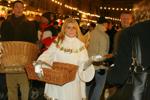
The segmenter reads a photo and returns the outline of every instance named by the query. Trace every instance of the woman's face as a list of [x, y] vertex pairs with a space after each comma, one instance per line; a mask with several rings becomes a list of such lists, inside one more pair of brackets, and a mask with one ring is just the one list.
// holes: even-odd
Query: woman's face
[[71, 23], [67, 24], [67, 26], [65, 28], [65, 33], [68, 37], [72, 37], [71, 38], [76, 36], [77, 35], [77, 31], [75, 25], [72, 23]]

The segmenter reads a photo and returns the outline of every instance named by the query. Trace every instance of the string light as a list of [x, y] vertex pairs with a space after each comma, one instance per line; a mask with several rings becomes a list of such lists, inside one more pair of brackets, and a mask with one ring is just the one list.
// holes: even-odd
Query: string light
[[[77, 12], [78, 15], [81, 14], [85, 16], [88, 16], [95, 17], [99, 18], [100, 16], [96, 14], [93, 14], [86, 12], [83, 11], [78, 9], [78, 8], [70, 6], [66, 4], [65, 3], [64, 7], [68, 8], [68, 9], [77, 11], [78, 13]], [[106, 9], [111, 10], [118, 10], [116, 11], [123, 10], [129, 10], [127, 8], [123, 9], [125, 8], [116, 8], [112, 7], [114, 8], [108, 7], [102, 7], [101, 5], [100, 9], [102, 10], [103, 9], [108, 10]], [[120, 19], [111, 17], [104, 17], [107, 19], [118, 21], [120, 21]], [[90, 21], [93, 22], [97, 22], [95, 20], [91, 20], [83, 18], [82, 19], [83, 20]], [[56, 0], [52, 0], [52, 2], [56, 3], [56, 1], [59, 2]], [[130, 11], [133, 9], [129, 9]], [[62, 4], [62, 3], [61, 2], [61, 4]]]
[[[101, 17], [99, 15], [93, 14], [86, 12], [83, 11], [78, 9], [78, 8], [70, 6], [70, 5], [65, 4], [64, 7], [68, 8], [68, 9], [76, 11], [81, 14], [83, 14], [87, 16], [96, 17]], [[52, 0], [52, 2], [58, 4], [57, 2], [60, 2], [56, 0]], [[61, 1], [60, 3], [62, 4]]]
[[61, 6], [62, 6], [62, 3], [56, 0], [52, 0], [52, 2], [53, 2]]
[[102, 10], [107, 10], [120, 11], [132, 11], [132, 9], [130, 8], [121, 8], [109, 7], [103, 6], [105, 7], [100, 6], [99, 9]]
[[[96, 14], [88, 13], [90, 12], [85, 12], [81, 10], [80, 11], [77, 7], [73, 7], [69, 5], [65, 4], [64, 7], [71, 10], [77, 11], [78, 13], [77, 12], [78, 15], [81, 14], [86, 16], [95, 17], [99, 18], [100, 16]], [[132, 9], [124, 8], [116, 8], [112, 7], [114, 8], [110, 7], [105, 7], [107, 6], [103, 7], [101, 5], [100, 9], [103, 10], [103, 9], [106, 10], [114, 10], [118, 11], [122, 10], [120, 11], [124, 10], [128, 11], [132, 11]], [[32, 11], [23, 12], [26, 14], [31, 14], [36, 15], [34, 13], [41, 15], [41, 13], [36, 12]], [[58, 1], [59, 0], [51, 0], [52, 2], [61, 6], [63, 5], [63, 3]], [[106, 17], [106, 19], [115, 20], [115, 21], [119, 21], [121, 20], [116, 18], [110, 17]], [[16, 1], [14, 0], [8, 0], [9, 5], [12, 1]], [[91, 21], [96, 22], [94, 20], [89, 20], [87, 21]], [[26, 3], [25, 6], [27, 6]]]

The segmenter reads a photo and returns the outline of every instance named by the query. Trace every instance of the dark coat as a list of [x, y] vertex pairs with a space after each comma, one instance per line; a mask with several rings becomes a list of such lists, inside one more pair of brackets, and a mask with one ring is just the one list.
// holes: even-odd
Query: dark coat
[[131, 65], [132, 61], [131, 56], [132, 58], [132, 43], [133, 37], [134, 37], [136, 33], [139, 37], [141, 47], [142, 59], [142, 65], [145, 67], [150, 67], [150, 62], [149, 58], [150, 56], [149, 50], [150, 52], [150, 20], [148, 21], [141, 22], [130, 27], [122, 31], [121, 36], [120, 43], [118, 45], [117, 56], [116, 54], [115, 61], [115, 66], [111, 72], [112, 73], [108, 76], [111, 78], [109, 83], [114, 84], [123, 84], [127, 78], [129, 74], [129, 68]]
[[37, 40], [37, 35], [36, 30], [34, 24], [33, 24], [29, 21], [26, 19], [24, 15], [20, 17], [15, 17], [15, 15], [12, 15], [8, 17], [7, 20], [2, 23], [1, 30], [0, 29], [1, 37], [1, 41], [23, 41], [35, 43]]

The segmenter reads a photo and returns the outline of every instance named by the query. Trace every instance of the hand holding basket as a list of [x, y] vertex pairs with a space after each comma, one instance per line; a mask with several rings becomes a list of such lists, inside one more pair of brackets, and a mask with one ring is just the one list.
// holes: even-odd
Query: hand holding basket
[[71, 64], [58, 62], [54, 62], [51, 68], [50, 66], [48, 67], [42, 68], [41, 66], [43, 75], [40, 79], [35, 72], [35, 68], [32, 64], [25, 67], [26, 71], [28, 75], [28, 78], [32, 80], [37, 80], [45, 82], [51, 84], [59, 85], [63, 85], [74, 80], [75, 78], [78, 67], [78, 66]]

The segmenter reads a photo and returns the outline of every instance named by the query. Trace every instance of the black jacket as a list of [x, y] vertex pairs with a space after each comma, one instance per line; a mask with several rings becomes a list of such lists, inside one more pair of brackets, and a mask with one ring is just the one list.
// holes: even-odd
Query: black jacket
[[26, 19], [24, 15], [20, 17], [15, 17], [15, 15], [12, 15], [8, 17], [6, 21], [3, 22], [1, 28], [0, 32], [1, 34], [1, 38], [0, 40], [3, 41], [23, 41], [35, 43], [37, 40], [37, 35], [36, 30], [34, 24], [33, 24], [29, 21]]
[[135, 34], [139, 37], [141, 47], [142, 59], [142, 65], [145, 67], [150, 68], [150, 61], [149, 59], [150, 55], [149, 51], [150, 51], [150, 20], [142, 22], [141, 22], [134, 25], [122, 31], [121, 36], [120, 43], [118, 45], [117, 56], [116, 54], [115, 61], [115, 66], [111, 72], [111, 76], [108, 77], [111, 77], [111, 84], [123, 84], [127, 78], [129, 74], [129, 67], [131, 66], [132, 60], [132, 41]]

